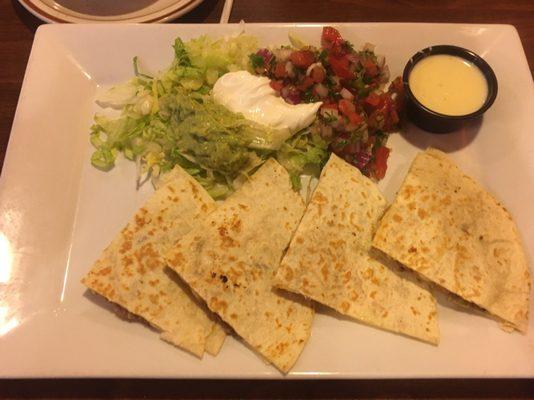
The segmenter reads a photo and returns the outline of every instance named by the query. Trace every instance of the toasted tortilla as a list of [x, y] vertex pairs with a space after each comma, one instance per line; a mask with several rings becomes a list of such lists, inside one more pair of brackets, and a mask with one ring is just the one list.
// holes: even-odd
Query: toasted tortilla
[[472, 179], [466, 175], [439, 150], [429, 149], [416, 157], [392, 205], [382, 220], [373, 241], [374, 246], [431, 281], [509, 323], [522, 333], [527, 330], [530, 275], [521, 241], [516, 226], [507, 210], [491, 195]]
[[88, 288], [145, 320], [161, 332], [161, 338], [201, 358], [205, 350], [214, 355], [218, 353], [224, 341], [225, 333], [221, 326], [201, 301], [195, 298], [187, 286], [171, 271], [167, 269], [163, 255], [174, 242], [186, 233], [209, 213], [215, 209], [215, 203], [204, 189], [190, 176], [177, 166], [164, 183], [148, 200], [127, 225], [105, 250], [82, 281]]
[[276, 286], [301, 294], [367, 324], [435, 344], [440, 340], [435, 299], [428, 291], [403, 278], [382, 260], [371, 252], [371, 242], [375, 229], [386, 207], [386, 201], [374, 183], [333, 153], [322, 172], [316, 189], [275, 278]]
[[204, 224], [193, 230], [174, 245], [167, 255], [168, 266], [175, 270], [206, 303], [211, 310], [219, 315], [252, 348], [283, 372], [287, 372], [296, 361], [309, 337], [313, 318], [313, 310], [309, 302], [292, 295], [288, 295], [273, 288], [273, 278], [282, 256], [304, 212], [304, 204], [298, 194], [293, 191], [287, 171], [271, 158], [235, 193], [207, 217]]

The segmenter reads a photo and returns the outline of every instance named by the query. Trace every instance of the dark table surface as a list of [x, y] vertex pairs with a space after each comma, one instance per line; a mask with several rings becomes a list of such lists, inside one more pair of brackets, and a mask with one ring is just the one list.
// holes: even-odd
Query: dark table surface
[[[137, 380], [110, 379], [106, 380], [0, 380], [0, 398], [187, 398], [240, 398], [244, 397], [277, 398], [307, 397], [318, 398], [330, 397], [341, 398], [369, 397], [396, 398], [456, 397], [463, 398], [534, 398], [534, 380], [432, 380], [286, 381], [207, 381], [175, 380]], [[230, 21], [269, 22], [444, 22], [512, 24], [517, 28], [532, 72], [534, 68], [534, 0], [296, 0], [235, 0]], [[14, 0], [0, 0], [0, 166], [3, 162], [21, 85], [35, 30], [42, 22], [30, 14]], [[180, 23], [218, 22], [223, 6], [224, 0], [206, 0], [199, 7], [186, 16], [174, 21]]]

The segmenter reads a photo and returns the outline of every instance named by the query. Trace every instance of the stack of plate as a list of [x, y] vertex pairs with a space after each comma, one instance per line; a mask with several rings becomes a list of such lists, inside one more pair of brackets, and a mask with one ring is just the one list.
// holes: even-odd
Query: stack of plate
[[35, 16], [47, 22], [70, 23], [122, 22], [127, 23], [138, 23], [165, 22], [183, 15], [199, 5], [204, 0], [130, 0], [126, 1], [108, 0], [18, 0], [24, 7]]

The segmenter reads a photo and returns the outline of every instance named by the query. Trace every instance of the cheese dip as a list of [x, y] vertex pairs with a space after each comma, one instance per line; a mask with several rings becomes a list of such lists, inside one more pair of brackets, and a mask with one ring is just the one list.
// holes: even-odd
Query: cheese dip
[[428, 56], [414, 65], [409, 77], [409, 86], [412, 93], [419, 102], [429, 109], [444, 115], [457, 116], [466, 115], [474, 112], [481, 108], [487, 98], [488, 88], [486, 78], [476, 65], [460, 57], [444, 54]]

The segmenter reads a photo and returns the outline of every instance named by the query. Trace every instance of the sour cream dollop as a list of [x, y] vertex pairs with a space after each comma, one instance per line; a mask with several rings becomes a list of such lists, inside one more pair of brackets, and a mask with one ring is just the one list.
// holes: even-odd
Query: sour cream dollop
[[309, 125], [314, 121], [317, 112], [322, 102], [292, 105], [285, 102], [281, 97], [277, 97], [274, 90], [269, 85], [270, 80], [266, 77], [255, 76], [246, 71], [228, 72], [218, 79], [213, 88], [213, 99], [235, 113], [242, 113], [244, 117], [259, 124], [280, 130], [286, 130], [293, 134]]

